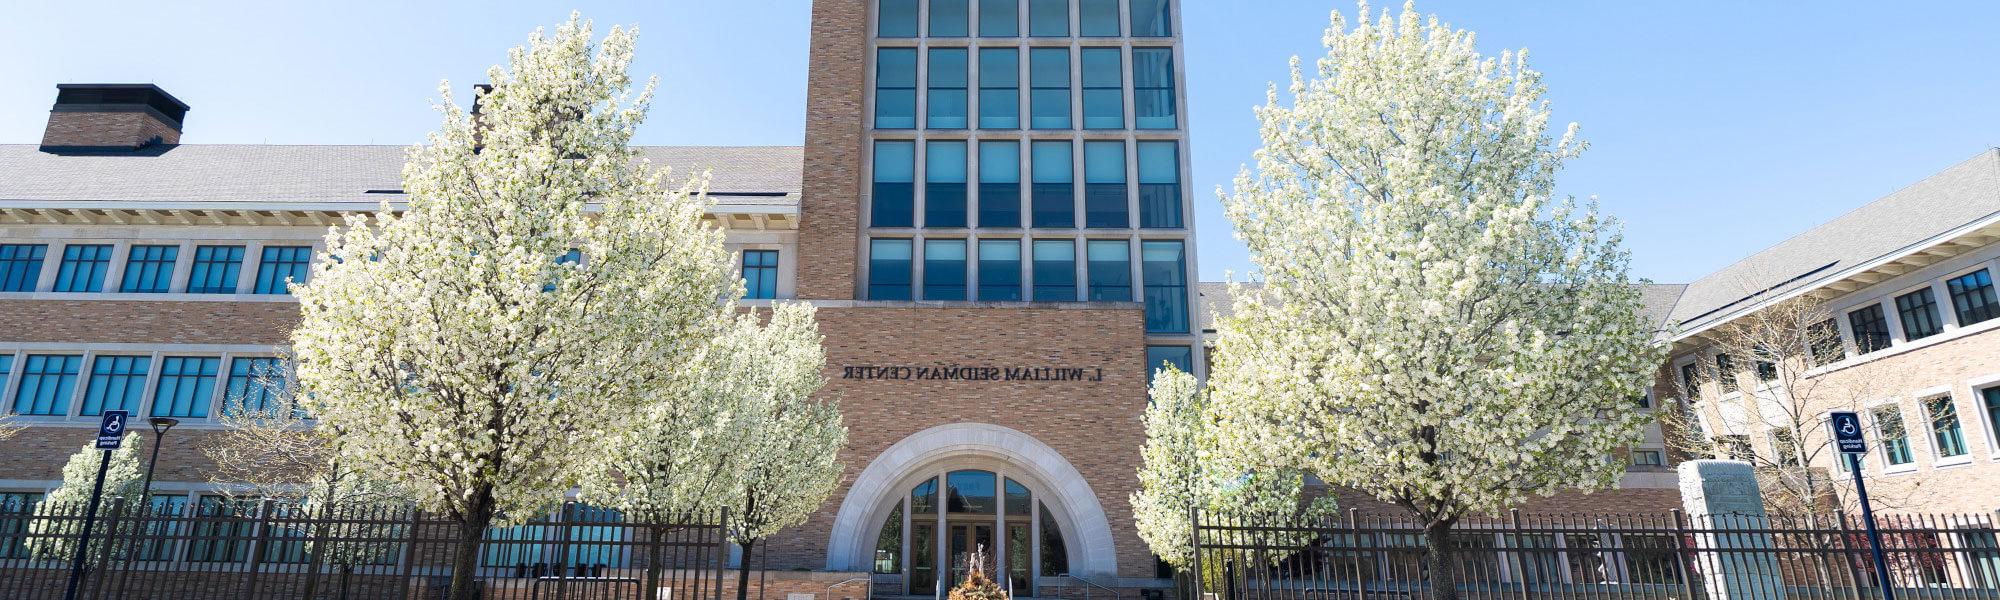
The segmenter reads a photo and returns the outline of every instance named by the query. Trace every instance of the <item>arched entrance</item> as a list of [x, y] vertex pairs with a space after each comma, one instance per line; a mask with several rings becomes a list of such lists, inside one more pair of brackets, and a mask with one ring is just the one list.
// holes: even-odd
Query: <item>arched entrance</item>
[[965, 572], [965, 554], [985, 545], [987, 571], [1018, 597], [1034, 596], [1035, 582], [1050, 575], [1111, 576], [1117, 571], [1109, 526], [1095, 492], [1067, 460], [1037, 439], [1015, 430], [991, 424], [960, 423], [935, 427], [913, 434], [883, 451], [863, 469], [841, 503], [829, 540], [828, 569], [853, 571], [868, 570], [901, 580], [900, 591], [914, 595], [940, 595]]

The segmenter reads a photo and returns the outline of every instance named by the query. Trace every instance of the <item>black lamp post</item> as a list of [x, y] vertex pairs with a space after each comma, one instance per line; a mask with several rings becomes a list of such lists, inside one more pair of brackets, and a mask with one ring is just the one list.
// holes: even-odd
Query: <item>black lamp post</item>
[[178, 419], [163, 417], [154, 417], [149, 420], [152, 427], [156, 434], [155, 441], [143, 483], [141, 505], [150, 509], [151, 485], [164, 436], [172, 428], [178, 424]]

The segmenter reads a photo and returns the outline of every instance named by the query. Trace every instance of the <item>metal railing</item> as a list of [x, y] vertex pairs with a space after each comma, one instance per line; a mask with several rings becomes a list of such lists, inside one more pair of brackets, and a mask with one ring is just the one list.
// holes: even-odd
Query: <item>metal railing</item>
[[[1677, 512], [1661, 515], [1526, 515], [1516, 512], [1501, 517], [1460, 521], [1449, 532], [1460, 598], [1522, 600], [1533, 598], [1629, 599], [1779, 598], [1856, 600], [1883, 596], [1859, 518], [1837, 514], [1817, 518], [1724, 516], [1694, 519]], [[1184, 597], [1236, 600], [1406, 599], [1427, 597], [1435, 580], [1422, 524], [1407, 517], [1364, 515], [1351, 511], [1342, 516], [1291, 522], [1210, 514], [1193, 515], [1194, 560]], [[2000, 545], [1992, 518], [1985, 515], [1916, 515], [1878, 517], [1896, 598], [2000, 600]]]
[[[214, 599], [443, 599], [453, 571], [458, 525], [443, 516], [403, 507], [336, 507], [321, 510], [278, 503], [221, 501], [140, 508], [108, 499], [94, 524], [78, 598], [91, 600]], [[551, 513], [486, 530], [472, 572], [485, 600], [652, 600], [668, 589], [675, 600], [721, 600], [721, 578], [729, 557], [723, 512], [686, 523], [654, 523], [630, 520], [614, 511], [567, 503]], [[84, 506], [43, 502], [28, 506], [0, 507], [0, 599], [62, 599], [84, 512]]]

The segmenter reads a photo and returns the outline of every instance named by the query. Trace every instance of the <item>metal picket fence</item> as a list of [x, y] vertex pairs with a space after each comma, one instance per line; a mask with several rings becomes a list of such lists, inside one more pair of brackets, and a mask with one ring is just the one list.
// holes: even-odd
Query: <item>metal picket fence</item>
[[[108, 498], [96, 519], [77, 598], [90, 600], [225, 599], [429, 600], [447, 598], [457, 526], [443, 516], [404, 507], [369, 506], [312, 508], [267, 501], [140, 505]], [[568, 504], [514, 526], [489, 528], [479, 552], [476, 576], [484, 600], [722, 600], [722, 578], [730, 556], [722, 512], [678, 524], [633, 521], [614, 511]], [[0, 508], [0, 599], [62, 599], [85, 509], [82, 504], [44, 502]]]
[[[1451, 529], [1460, 597], [1468, 600], [1585, 599], [1720, 599], [1769, 598], [1858, 600], [1883, 597], [1859, 517], [1835, 514], [1817, 518], [1722, 516], [1691, 518], [1677, 511], [1663, 515], [1527, 515], [1516, 512], [1497, 518], [1464, 520]], [[1186, 598], [1222, 600], [1427, 599], [1432, 580], [1421, 523], [1407, 517], [1350, 513], [1313, 520], [1253, 518], [1211, 514], [1192, 515], [1195, 564], [1184, 581]], [[1897, 599], [1959, 599], [2000, 600], [2000, 547], [1992, 517], [1985, 515], [1915, 515], [1877, 517]]]

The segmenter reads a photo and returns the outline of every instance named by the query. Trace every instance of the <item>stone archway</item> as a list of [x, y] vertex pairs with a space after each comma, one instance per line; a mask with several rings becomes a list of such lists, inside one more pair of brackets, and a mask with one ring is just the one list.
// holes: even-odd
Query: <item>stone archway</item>
[[1013, 465], [1041, 482], [1052, 511], [1072, 535], [1070, 561], [1075, 574], [1087, 577], [1113, 576], [1117, 573], [1114, 543], [1106, 515], [1093, 489], [1078, 471], [1055, 450], [1029, 435], [1003, 426], [981, 423], [958, 423], [936, 426], [910, 435], [877, 455], [862, 471], [849, 488], [836, 514], [828, 545], [827, 569], [837, 571], [868, 571], [881, 521], [888, 516], [889, 506], [909, 491], [901, 486], [912, 471], [936, 466], [955, 458], [997, 460]]

